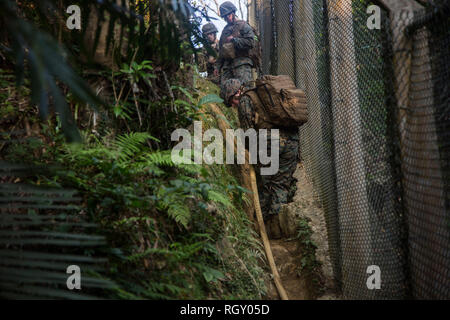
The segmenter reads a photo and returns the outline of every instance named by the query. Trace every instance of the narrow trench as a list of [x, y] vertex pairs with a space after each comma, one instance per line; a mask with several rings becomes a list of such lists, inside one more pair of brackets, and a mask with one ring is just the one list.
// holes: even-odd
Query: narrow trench
[[[281, 233], [278, 239], [270, 239], [274, 259], [284, 287], [290, 300], [319, 299], [339, 299], [335, 291], [335, 287], [330, 259], [328, 251], [328, 244], [324, 214], [320, 203], [315, 196], [312, 185], [307, 179], [304, 167], [300, 163], [294, 175], [297, 180], [297, 190], [292, 202], [284, 205], [279, 215]], [[277, 290], [271, 281], [266, 299], [280, 299]], [[317, 247], [313, 249], [311, 242]], [[302, 231], [300, 237], [298, 231]], [[303, 228], [299, 229], [300, 224]]]
[[[292, 202], [283, 206], [279, 214], [280, 220], [281, 237], [277, 239], [270, 239], [271, 246], [275, 262], [283, 284], [290, 300], [319, 299], [338, 299], [335, 290], [332, 268], [328, 251], [328, 241], [324, 213], [320, 203], [315, 196], [312, 185], [308, 180], [303, 166], [300, 162], [293, 176], [297, 179], [297, 188]], [[311, 259], [307, 254], [305, 242], [298, 238], [298, 227], [300, 221], [306, 221], [312, 233], [308, 239], [312, 240], [317, 247]], [[216, 118], [218, 126], [223, 133], [230, 127], [224, 120], [224, 115], [216, 105], [212, 104], [211, 109]], [[240, 166], [243, 187], [251, 190], [248, 164]], [[268, 289], [265, 299], [276, 300], [280, 299], [273, 281], [269, 281], [267, 285]], [[320, 263], [317, 268], [308, 268], [316, 262]], [[255, 209], [249, 208], [252, 212]]]

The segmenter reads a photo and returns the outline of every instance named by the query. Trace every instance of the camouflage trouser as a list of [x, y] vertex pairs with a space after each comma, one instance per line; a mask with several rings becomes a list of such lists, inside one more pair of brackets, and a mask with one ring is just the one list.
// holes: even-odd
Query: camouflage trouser
[[253, 78], [252, 71], [253, 63], [250, 58], [237, 58], [231, 62], [227, 62], [223, 67], [221, 71], [221, 76], [220, 80], [222, 85], [226, 80], [231, 79], [238, 79], [244, 84], [248, 84], [249, 87]]
[[259, 175], [258, 187], [261, 207], [265, 221], [269, 216], [278, 214], [282, 205], [291, 202], [296, 190], [296, 180], [293, 176], [298, 164], [299, 139], [297, 130], [287, 132], [280, 129], [279, 171], [273, 175], [267, 175], [263, 176]]
[[249, 129], [254, 127], [255, 112], [254, 109], [251, 99], [246, 95], [241, 98], [240, 103], [238, 109], [238, 114], [240, 126], [245, 132]]

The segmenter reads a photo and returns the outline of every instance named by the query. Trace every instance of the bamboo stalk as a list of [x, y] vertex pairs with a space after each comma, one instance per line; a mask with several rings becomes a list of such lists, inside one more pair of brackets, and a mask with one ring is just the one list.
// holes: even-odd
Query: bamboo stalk
[[251, 180], [254, 203], [256, 214], [257, 219], [266, 254], [274, 279], [275, 284], [278, 292], [282, 300], [289, 300], [286, 292], [282, 284], [280, 276], [274, 260], [273, 255], [268, 237], [266, 231], [261, 210], [259, 199], [258, 191], [256, 182], [256, 178], [253, 166], [250, 166], [250, 175]]

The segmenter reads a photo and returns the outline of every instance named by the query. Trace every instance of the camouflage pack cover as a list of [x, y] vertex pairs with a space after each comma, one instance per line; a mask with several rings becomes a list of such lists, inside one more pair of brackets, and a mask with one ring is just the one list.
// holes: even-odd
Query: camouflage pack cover
[[233, 43], [229, 42], [222, 45], [222, 56], [224, 59], [228, 59], [232, 60], [236, 58], [236, 54], [235, 49]]
[[308, 118], [308, 114], [306, 96], [304, 91], [297, 88], [290, 77], [286, 75], [280, 75], [276, 76], [270, 75], [266, 75], [256, 80], [255, 84], [255, 88], [248, 90], [244, 93], [250, 97], [257, 113], [256, 127], [259, 128], [293, 127], [300, 126], [307, 122]]

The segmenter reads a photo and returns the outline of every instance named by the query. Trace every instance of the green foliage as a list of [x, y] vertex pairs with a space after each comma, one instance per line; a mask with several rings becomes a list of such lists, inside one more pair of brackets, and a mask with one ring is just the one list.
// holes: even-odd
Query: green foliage
[[147, 60], [143, 60], [140, 64], [134, 61], [130, 64], [132, 65], [123, 64], [123, 66], [119, 73], [118, 71], [115, 75], [125, 74], [129, 75], [134, 83], [138, 83], [141, 79], [145, 81], [149, 81], [150, 78], [156, 78], [155, 74], [148, 72], [153, 70], [153, 67], [151, 65], [152, 62]]
[[[80, 199], [75, 196], [76, 191], [67, 189], [33, 185], [28, 183], [2, 183], [0, 187], [0, 205], [2, 211], [0, 217], [0, 297], [11, 299], [46, 299], [50, 298], [63, 299], [92, 299], [99, 295], [108, 296], [106, 289], [112, 290], [114, 283], [104, 278], [106, 258], [102, 257], [106, 242], [103, 236], [96, 234], [97, 225], [84, 221], [77, 213], [81, 211], [78, 203]], [[76, 291], [69, 291], [66, 286], [67, 275], [66, 270], [69, 266], [74, 264], [80, 267], [83, 274], [82, 281], [83, 293]], [[25, 170], [31, 170], [30, 175], [35, 171], [28, 166], [20, 166], [2, 162], [0, 171], [4, 174], [13, 177], [18, 174], [24, 178]]]
[[[61, 84], [67, 87], [78, 101], [95, 108], [104, 104], [92, 91], [87, 84], [68, 63], [67, 59], [80, 64], [85, 64], [84, 58], [93, 56], [99, 43], [102, 28], [106, 27], [105, 54], [110, 53], [113, 47], [126, 48], [127, 56], [119, 58], [132, 62], [123, 66], [122, 72], [130, 76], [136, 84], [140, 78], [146, 80], [156, 76], [147, 72], [152, 70], [149, 59], [154, 58], [162, 65], [179, 66], [182, 55], [181, 46], [182, 41], [181, 33], [187, 33], [188, 43], [193, 46], [192, 39], [202, 38], [188, 17], [195, 9], [188, 3], [181, 3], [170, 1], [155, 1], [147, 6], [141, 1], [136, 4], [133, 0], [128, 8], [123, 0], [118, 5], [116, 0], [108, 0], [93, 2], [89, 0], [81, 0], [76, 2], [87, 15], [83, 15], [83, 26], [93, 17], [97, 24], [83, 27], [81, 32], [71, 32], [66, 29], [64, 22], [65, 8], [73, 4], [71, 0], [63, 0], [57, 3], [49, 0], [36, 0], [31, 5], [28, 1], [20, 2], [9, 0], [1, 0], [0, 5], [0, 20], [5, 28], [2, 33], [8, 41], [0, 43], [1, 57], [6, 56], [8, 62], [15, 65], [17, 85], [21, 86], [24, 78], [31, 80], [31, 102], [39, 106], [41, 117], [45, 118], [49, 115], [51, 107], [59, 115], [63, 132], [69, 141], [81, 141], [69, 107], [61, 89]], [[124, 108], [115, 108], [116, 116], [126, 120], [129, 115]], [[94, 32], [95, 36], [92, 46], [86, 45], [87, 31]], [[60, 43], [67, 43], [66, 50]], [[113, 43], [118, 37], [119, 43]], [[126, 46], [122, 43], [126, 37]]]
[[220, 97], [215, 94], [209, 94], [201, 98], [198, 104], [200, 106], [210, 103], [221, 103], [224, 101]]
[[[11, 197], [20, 198], [21, 208], [10, 217], [14, 225], [3, 219], [0, 223], [0, 265], [2, 277], [8, 279], [5, 297], [33, 296], [55, 298], [81, 298], [85, 296], [67, 294], [62, 279], [68, 277], [53, 269], [74, 261], [79, 262], [86, 273], [87, 294], [98, 297], [136, 299], [260, 298], [264, 290], [263, 250], [243, 209], [243, 204], [249, 201], [247, 191], [240, 187], [233, 168], [216, 165], [208, 166], [177, 164], [172, 161], [170, 134], [175, 128], [188, 127], [199, 117], [214, 126], [214, 118], [208, 114], [208, 103], [221, 103], [216, 88], [201, 99], [202, 92], [193, 92], [186, 83], [177, 83], [173, 75], [180, 64], [182, 54], [191, 55], [187, 48], [195, 42], [187, 20], [179, 17], [190, 12], [182, 2], [158, 1], [147, 7], [139, 4], [124, 11], [111, 0], [99, 2], [79, 1], [83, 10], [102, 16], [110, 15], [107, 43], [112, 42], [115, 23], [120, 21], [121, 32], [127, 32], [128, 56], [119, 73], [106, 70], [92, 74], [101, 82], [110, 106], [102, 105], [68, 63], [77, 66], [79, 56], [93, 49], [83, 47], [84, 32], [68, 36], [63, 32], [61, 43], [70, 39], [71, 46], [65, 52], [52, 35], [56, 34], [53, 26], [44, 23], [58, 11], [44, 9], [43, 4], [53, 4], [45, 0], [37, 1], [35, 12], [26, 6], [17, 11], [13, 0], [2, 0], [0, 4], [0, 18], [6, 19], [7, 31], [23, 22], [18, 12], [29, 18], [9, 39], [14, 46], [0, 49], [18, 69], [16, 80], [24, 85], [25, 96], [31, 95], [32, 103], [38, 104], [41, 115], [50, 115], [51, 107], [58, 113], [39, 125], [37, 139], [14, 144], [11, 133], [5, 134], [4, 153], [0, 158], [13, 161], [28, 183], [44, 189], [76, 190], [76, 203], [60, 201], [56, 196], [23, 193], [16, 182], [10, 186], [17, 194], [5, 196], [3, 204]], [[8, 106], [17, 104], [6, 91], [0, 90], [1, 111], [6, 115], [19, 116]], [[83, 144], [66, 144], [61, 133], [76, 141], [75, 119], [80, 127]], [[41, 283], [30, 282], [29, 270], [22, 270], [26, 265], [38, 279], [49, 277], [57, 281]], [[85, 107], [86, 103], [100, 106], [95, 114]], [[33, 170], [21, 161], [41, 165]], [[187, 38], [181, 39], [180, 30], [187, 31]], [[190, 65], [187, 61], [182, 64], [184, 73]], [[73, 119], [66, 99], [75, 112]], [[224, 109], [228, 119], [232, 112]], [[238, 122], [234, 114], [230, 123]], [[85, 10], [93, 4], [95, 10]], [[10, 83], [3, 76], [0, 81]]]
[[301, 264], [299, 272], [305, 272], [309, 275], [316, 278], [320, 271], [319, 270], [321, 264], [316, 259], [315, 253], [317, 248], [317, 246], [311, 238], [313, 232], [309, 224], [307, 219], [303, 218], [298, 220], [298, 230], [297, 237], [301, 243], [302, 253]]
[[[0, 18], [5, 21], [6, 28], [11, 37], [11, 48], [5, 52], [11, 55], [15, 63], [17, 84], [21, 85], [26, 74], [31, 80], [31, 99], [32, 103], [39, 105], [41, 116], [48, 117], [50, 101], [52, 97], [54, 107], [60, 118], [64, 132], [69, 140], [80, 140], [76, 127], [73, 124], [73, 119], [66, 101], [57, 84], [58, 79], [67, 85], [78, 98], [94, 106], [102, 102], [93, 94], [87, 85], [72, 69], [67, 63], [62, 49], [50, 35], [40, 30], [36, 26], [20, 17], [15, 1], [3, 0], [0, 4]], [[42, 9], [51, 5], [46, 1], [41, 1], [37, 7]], [[28, 74], [25, 68], [25, 61], [27, 60]]]
[[126, 162], [139, 155], [142, 149], [142, 145], [149, 139], [159, 141], [147, 133], [128, 133], [130, 134], [125, 134], [117, 137], [113, 147], [119, 155], [118, 159], [120, 163]]
[[[171, 159], [170, 151], [152, 151], [145, 143], [153, 137], [144, 133], [130, 133], [117, 136], [112, 142], [109, 137], [101, 141], [94, 137], [86, 137], [87, 145], [66, 147], [59, 159], [60, 164], [71, 169], [61, 179], [61, 183], [77, 188], [88, 200], [88, 212], [94, 221], [100, 224], [110, 240], [120, 248], [123, 259], [112, 258], [114, 271], [109, 276], [122, 286], [117, 291], [118, 296], [124, 298], [205, 298], [210, 295], [221, 295], [214, 287], [220, 284], [221, 290], [238, 290], [237, 297], [247, 297], [253, 291], [257, 298], [263, 292], [264, 284], [253, 281], [250, 286], [248, 276], [227, 278], [225, 274], [236, 274], [242, 272], [240, 263], [237, 271], [232, 258], [220, 262], [223, 258], [215, 247], [225, 227], [233, 233], [233, 242], [236, 246], [234, 255], [245, 256], [246, 264], [251, 270], [244, 273], [256, 274], [252, 277], [258, 279], [262, 269], [257, 266], [261, 261], [253, 254], [260, 249], [260, 244], [252, 240], [256, 235], [250, 231], [250, 224], [241, 208], [243, 191], [232, 176], [221, 166], [202, 167], [197, 165], [174, 164]], [[174, 232], [178, 229], [185, 232]]]

